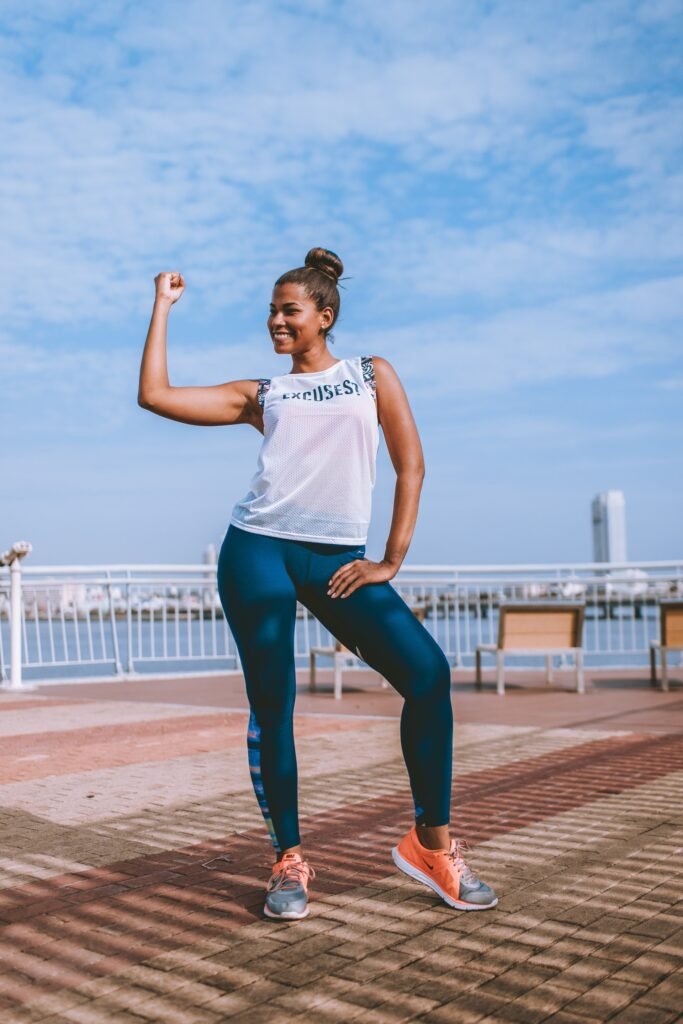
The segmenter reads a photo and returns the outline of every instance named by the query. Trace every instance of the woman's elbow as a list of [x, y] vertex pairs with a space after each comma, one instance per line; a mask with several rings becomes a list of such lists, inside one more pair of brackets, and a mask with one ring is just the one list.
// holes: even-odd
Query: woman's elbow
[[154, 411], [154, 403], [151, 397], [139, 391], [137, 401], [138, 405], [142, 408], [149, 411]]
[[424, 462], [411, 462], [407, 463], [404, 463], [396, 468], [397, 475], [402, 476], [420, 479], [423, 479], [425, 475], [425, 466]]

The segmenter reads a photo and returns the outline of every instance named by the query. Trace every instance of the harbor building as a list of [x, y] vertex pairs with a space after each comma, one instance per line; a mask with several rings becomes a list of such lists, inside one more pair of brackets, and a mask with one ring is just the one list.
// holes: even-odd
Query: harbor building
[[592, 503], [593, 557], [595, 562], [610, 562], [621, 563], [627, 561], [626, 546], [625, 499], [622, 490], [609, 490], [595, 496]]

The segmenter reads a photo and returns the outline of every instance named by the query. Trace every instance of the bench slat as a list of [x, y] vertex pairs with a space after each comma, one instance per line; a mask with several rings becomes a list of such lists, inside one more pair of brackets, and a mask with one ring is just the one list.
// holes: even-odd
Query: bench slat
[[502, 645], [503, 649], [510, 650], [517, 648], [538, 649], [549, 647], [571, 647], [576, 645], [576, 613], [570, 610], [566, 611], [554, 610], [550, 612], [538, 611], [520, 612], [509, 610], [504, 615]]
[[683, 646], [683, 607], [679, 608], [667, 607], [663, 619], [663, 625], [664, 641], [666, 645], [674, 647]]

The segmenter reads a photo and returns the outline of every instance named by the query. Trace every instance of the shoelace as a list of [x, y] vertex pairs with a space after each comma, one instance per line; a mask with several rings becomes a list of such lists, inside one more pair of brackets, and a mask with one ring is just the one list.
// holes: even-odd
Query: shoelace
[[278, 889], [286, 890], [296, 888], [311, 879], [315, 879], [315, 869], [305, 861], [286, 861], [280, 868], [277, 874], [273, 875], [268, 884], [268, 891], [274, 891]]
[[466, 840], [459, 840], [453, 839], [451, 842], [451, 848], [446, 855], [459, 870], [461, 879], [467, 884], [472, 885], [478, 884], [480, 880], [474, 872], [466, 863], [463, 858], [463, 854], [470, 852], [470, 848]]

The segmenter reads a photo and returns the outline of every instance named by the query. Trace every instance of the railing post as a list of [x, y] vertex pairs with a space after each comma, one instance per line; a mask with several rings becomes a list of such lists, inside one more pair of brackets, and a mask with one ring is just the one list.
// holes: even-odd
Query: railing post
[[115, 674], [120, 676], [123, 672], [120, 656], [119, 645], [116, 624], [115, 608], [112, 593], [112, 584], [110, 578], [107, 587], [112, 634]]
[[10, 690], [22, 690], [22, 652], [21, 648], [22, 630], [22, 603], [21, 580], [21, 565], [20, 558], [15, 558], [10, 565]]
[[22, 610], [21, 559], [31, 552], [30, 542], [16, 542], [9, 551], [0, 556], [0, 565], [9, 566], [10, 570], [10, 680], [8, 685], [3, 684], [1, 688], [16, 692], [34, 690], [33, 686], [22, 683], [22, 627], [23, 623]]
[[135, 671], [133, 656], [133, 637], [131, 593], [131, 582], [129, 577], [126, 582], [126, 618], [127, 640], [127, 673], [132, 675]]

